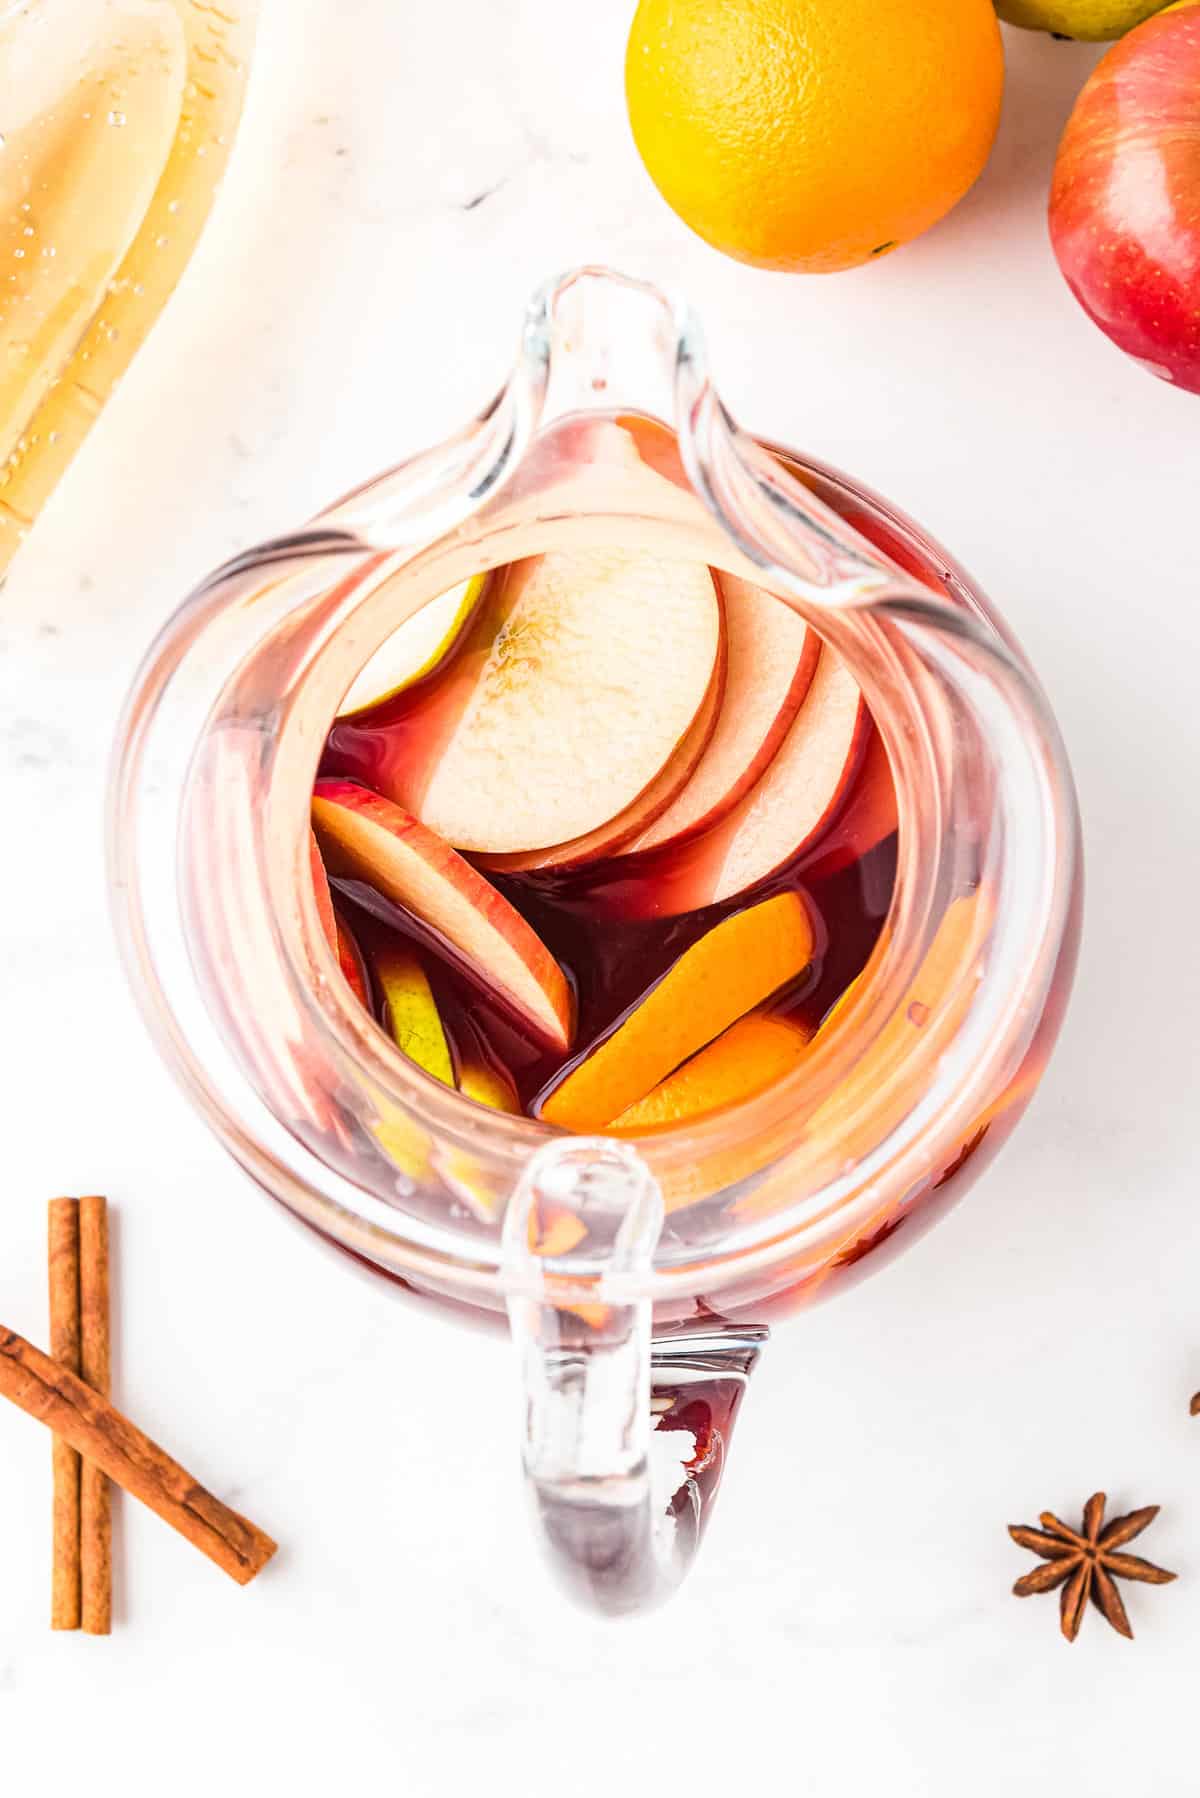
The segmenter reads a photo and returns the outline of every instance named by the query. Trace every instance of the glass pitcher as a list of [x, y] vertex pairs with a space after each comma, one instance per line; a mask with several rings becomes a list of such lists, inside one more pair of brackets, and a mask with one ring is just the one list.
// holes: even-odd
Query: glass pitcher
[[[214, 574], [176, 613], [147, 654], [121, 727], [112, 785], [111, 879], [124, 957], [155, 1040], [199, 1111], [255, 1180], [327, 1241], [460, 1318], [509, 1324], [525, 1390], [524, 1465], [549, 1558], [575, 1596], [609, 1612], [635, 1609], [668, 1595], [692, 1560], [721, 1480], [737, 1409], [771, 1323], [917, 1236], [986, 1164], [1029, 1100], [1058, 1029], [1074, 962], [1079, 912], [1078, 820], [1068, 765], [1045, 701], [1012, 641], [960, 570], [900, 515], [833, 470], [740, 431], [716, 396], [693, 315], [651, 287], [595, 268], [547, 284], [529, 305], [514, 372], [493, 402], [452, 439], [373, 480], [296, 533], [259, 545]], [[893, 767], [898, 815], [897, 877], [883, 930], [868, 964], [797, 1071], [756, 1097], [692, 1121], [614, 1137], [579, 1137], [474, 1104], [407, 1061], [354, 1000], [326, 944], [307, 873], [309, 798], [326, 729], [357, 672], [403, 618], [474, 572], [542, 551], [608, 543], [696, 560], [757, 582], [788, 601], [844, 658], [863, 687]], [[658, 1497], [650, 1473], [653, 1428], [693, 1438], [678, 1490]], [[542, 1235], [545, 1209], [575, 1212], [572, 1248]]]
[[10, 0], [0, 6], [0, 506], [0, 577], [181, 276], [207, 218], [241, 112], [257, 0]]

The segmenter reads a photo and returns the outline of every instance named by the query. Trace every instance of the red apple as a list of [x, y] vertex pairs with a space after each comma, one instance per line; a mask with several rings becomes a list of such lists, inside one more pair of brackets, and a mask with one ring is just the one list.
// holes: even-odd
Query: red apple
[[433, 674], [457, 647], [481, 601], [490, 577], [478, 574], [433, 599], [393, 631], [355, 678], [338, 711], [342, 718], [355, 716], [381, 705]]
[[336, 875], [364, 880], [439, 934], [486, 986], [562, 1053], [570, 1047], [572, 1006], [568, 984], [554, 957], [523, 918], [489, 883], [442, 839], [388, 800], [350, 781], [323, 779], [316, 783], [312, 807], [313, 824], [328, 868]]
[[1051, 241], [1062, 272], [1085, 311], [1116, 345], [1156, 375], [1188, 391], [1200, 394], [1200, 4], [1191, 0], [1150, 17], [1109, 50], [1086, 83], [1069, 120], [1058, 150], [1049, 208]]
[[396, 1044], [406, 1056], [446, 1085], [454, 1085], [453, 1061], [440, 1014], [422, 959], [411, 945], [398, 938], [391, 937], [378, 942], [373, 949], [373, 965], [382, 995], [386, 1022]]

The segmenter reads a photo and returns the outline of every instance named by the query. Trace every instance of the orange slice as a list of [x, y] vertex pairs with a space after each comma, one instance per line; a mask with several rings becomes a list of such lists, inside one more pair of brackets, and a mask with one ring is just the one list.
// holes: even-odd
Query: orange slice
[[548, 1122], [579, 1132], [601, 1128], [646, 1096], [675, 1068], [804, 969], [812, 958], [813, 928], [802, 900], [794, 893], [783, 893], [726, 918], [690, 947], [617, 1028], [568, 1073], [541, 1105], [541, 1116]]
[[611, 1128], [638, 1128], [686, 1121], [716, 1109], [752, 1097], [797, 1066], [814, 1032], [798, 1021], [757, 1013], [740, 1019], [655, 1087], [647, 1096], [614, 1118]]

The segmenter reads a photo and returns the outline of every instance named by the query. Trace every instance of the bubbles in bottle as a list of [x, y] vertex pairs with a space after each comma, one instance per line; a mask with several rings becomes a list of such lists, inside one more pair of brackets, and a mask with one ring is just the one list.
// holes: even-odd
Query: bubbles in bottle
[[[12, 552], [18, 496], [34, 514], [178, 275], [210, 201], [223, 150], [215, 140], [230, 134], [240, 108], [241, 87], [215, 50], [212, 0], [0, 0], [0, 69], [6, 69], [15, 44], [38, 75], [27, 94], [11, 75], [9, 103], [0, 109], [0, 167], [8, 190], [0, 214], [0, 467], [10, 485], [0, 510], [0, 576]], [[172, 225], [150, 204], [160, 177], [166, 190]], [[204, 161], [195, 160], [199, 145], [209, 145]]]

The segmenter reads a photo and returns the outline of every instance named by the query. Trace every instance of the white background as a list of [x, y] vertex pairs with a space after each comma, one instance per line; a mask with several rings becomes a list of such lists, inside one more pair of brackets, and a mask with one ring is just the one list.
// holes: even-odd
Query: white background
[[[53, 1191], [107, 1190], [119, 1211], [118, 1397], [130, 1412], [284, 1544], [268, 1574], [241, 1593], [145, 1512], [120, 1506], [119, 1630], [108, 1642], [49, 1633], [49, 1446], [41, 1429], [11, 1410], [0, 1416], [0, 1784], [13, 1793], [354, 1791], [608, 1794], [733, 1786], [827, 1795], [1194, 1794], [1196, 1657], [1200, 1624], [1200, 1424], [1186, 1410], [1200, 1376], [1200, 1222], [1196, 1210], [1198, 762], [1196, 518], [1200, 400], [1168, 389], [1113, 351], [1077, 309], [1052, 263], [1042, 216], [1054, 142], [1095, 52], [1013, 32], [1002, 136], [983, 180], [946, 223], [913, 247], [859, 273], [810, 279], [767, 276], [723, 260], [689, 235], [650, 189], [627, 136], [620, 71], [628, 0], [268, 0], [253, 98], [229, 182], [192, 272], [25, 552], [0, 601], [0, 1061], [5, 1172], [0, 1187], [0, 1319], [38, 1338], [45, 1332], [44, 1201]], [[526, 1529], [517, 1475], [514, 1369], [504, 1349], [428, 1319], [328, 1260], [252, 1190], [189, 1113], [149, 1051], [114, 959], [101, 886], [104, 764], [118, 704], [152, 628], [209, 565], [464, 421], [502, 377], [525, 295], [544, 275], [586, 258], [675, 282], [702, 312], [724, 397], [744, 422], [848, 467], [927, 523], [1006, 609], [1050, 690], [1075, 760], [1088, 836], [1089, 904], [1079, 984], [1060, 1049], [1029, 1119], [971, 1199], [903, 1260], [776, 1335], [745, 1407], [732, 1469], [698, 1574], [668, 1610], [621, 1626], [572, 1613], [547, 1584]], [[1091, 1612], [1074, 1648], [1058, 1637], [1055, 1600], [1007, 1596], [1027, 1564], [1003, 1529], [1049, 1505], [1070, 1517], [1097, 1485], [1122, 1509], [1158, 1500], [1164, 1514], [1139, 1547], [1182, 1574], [1169, 1589], [1127, 1588], [1137, 1642], [1122, 1642]]]

